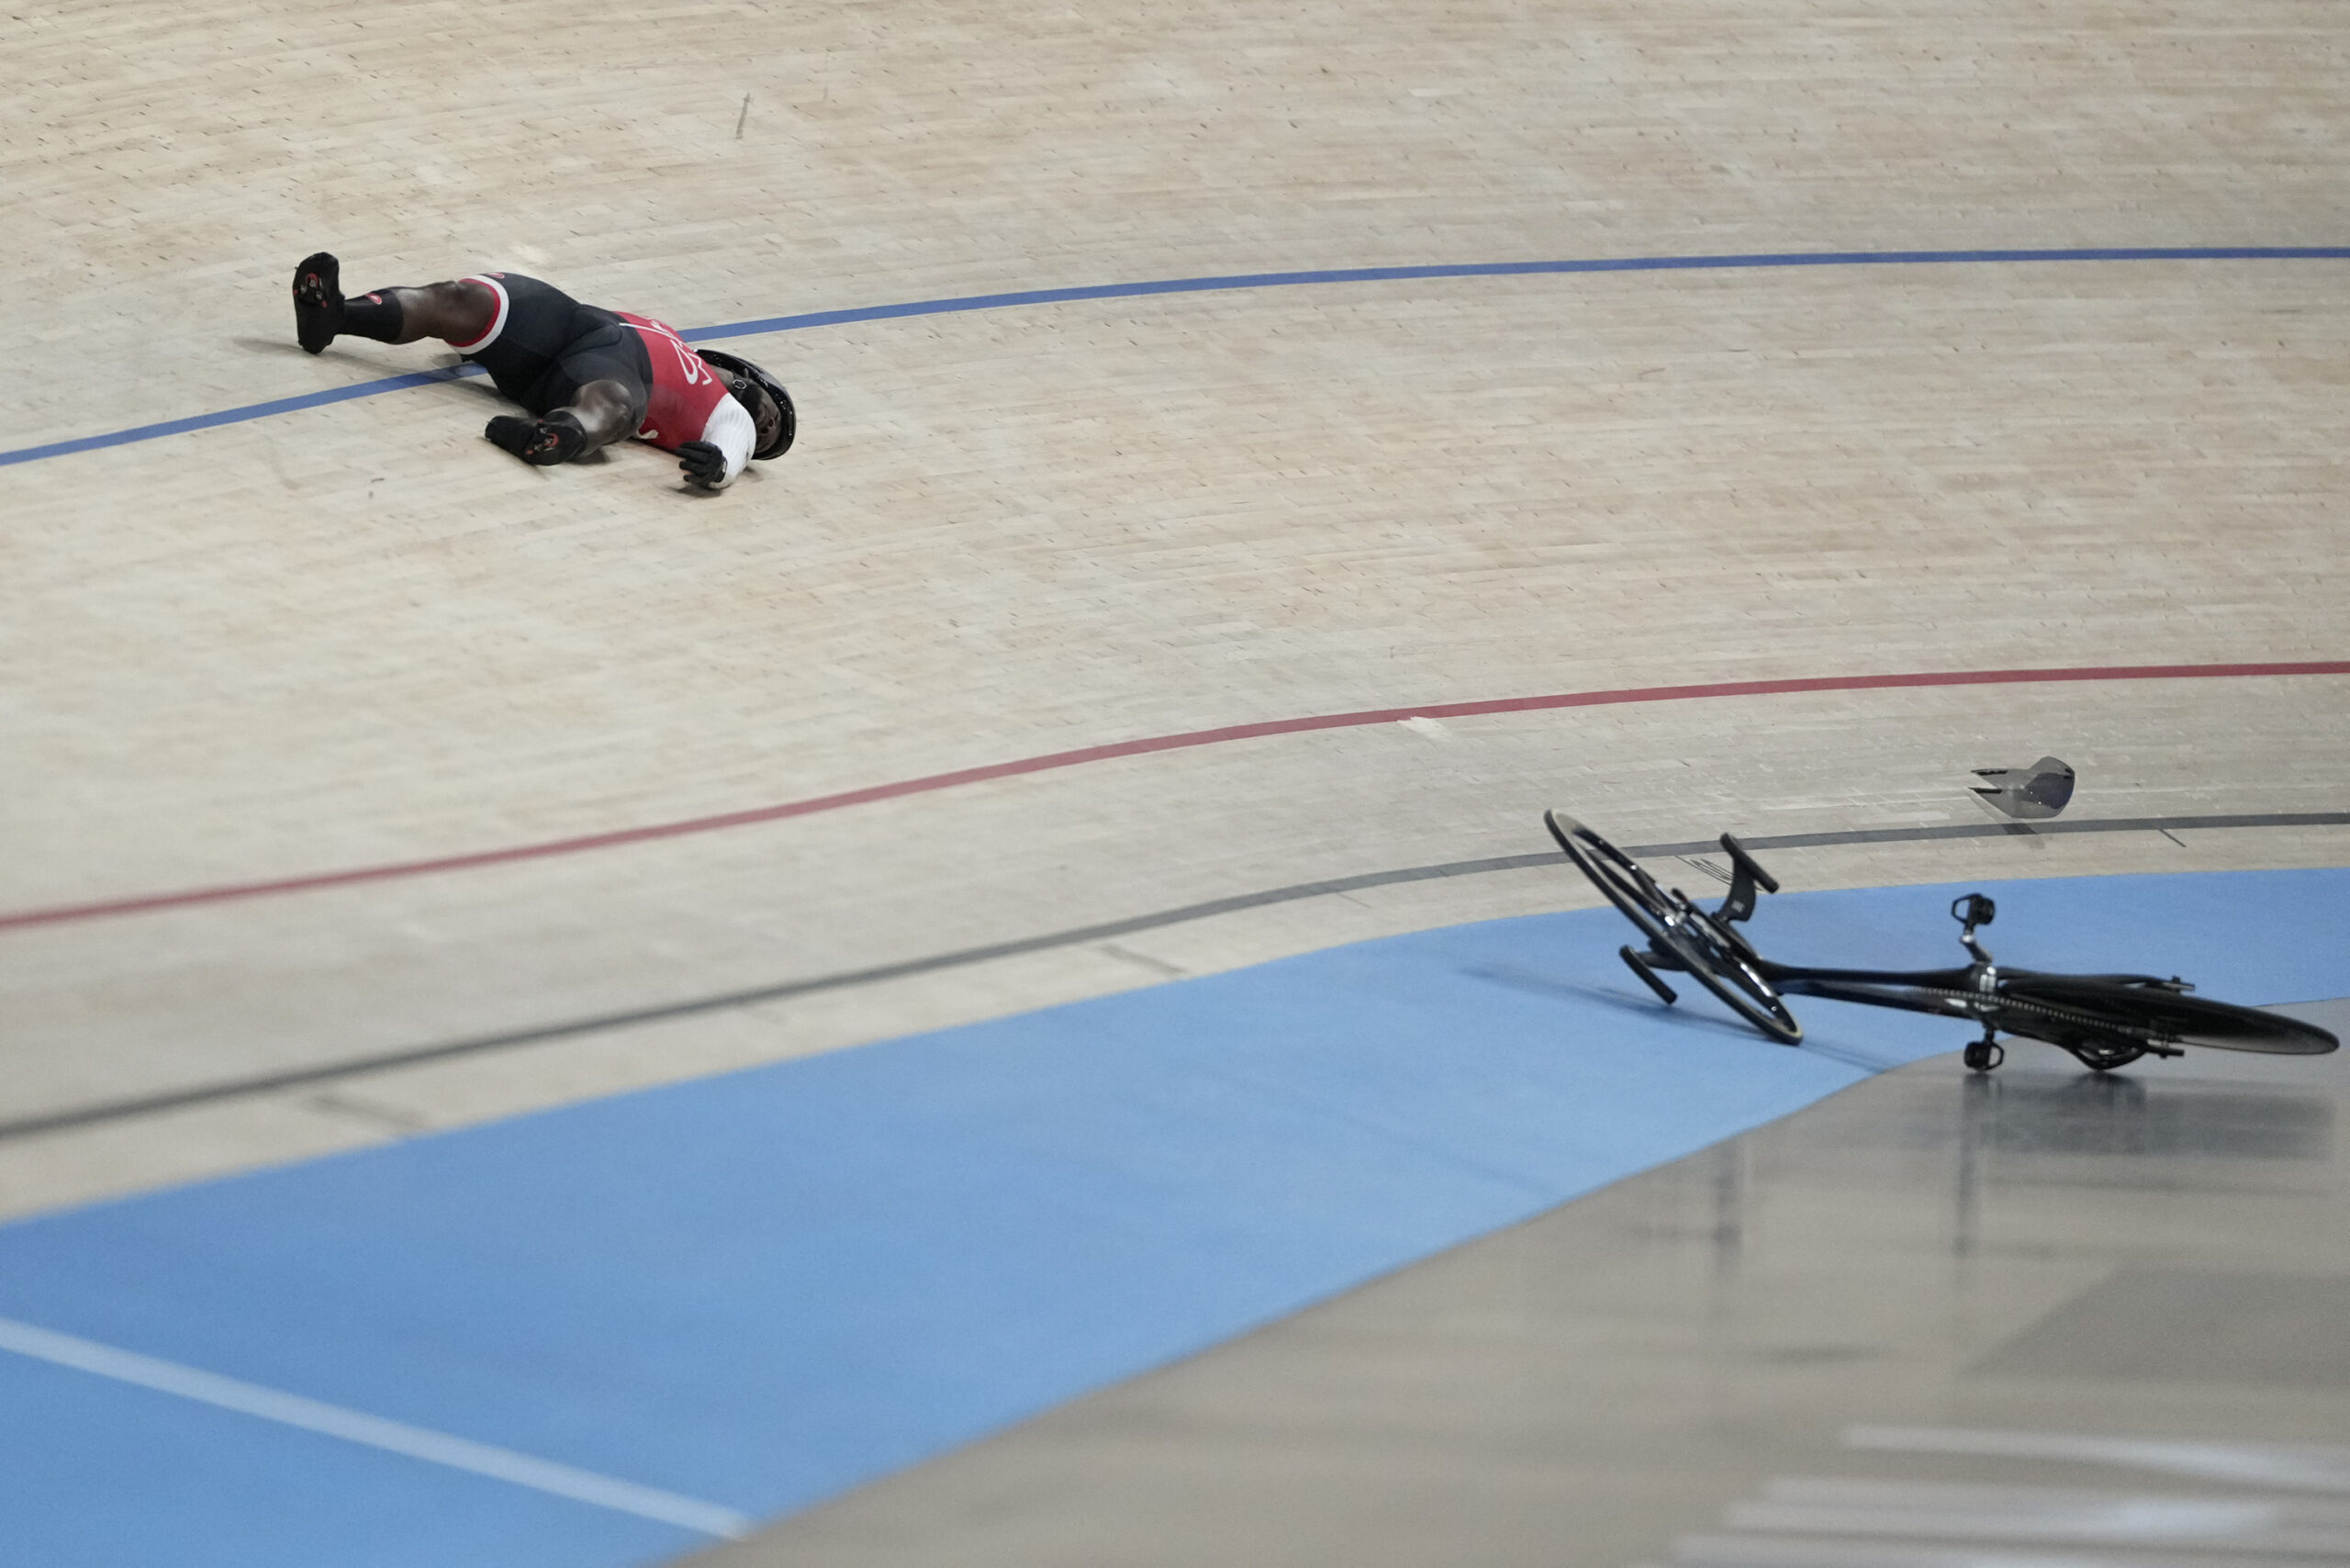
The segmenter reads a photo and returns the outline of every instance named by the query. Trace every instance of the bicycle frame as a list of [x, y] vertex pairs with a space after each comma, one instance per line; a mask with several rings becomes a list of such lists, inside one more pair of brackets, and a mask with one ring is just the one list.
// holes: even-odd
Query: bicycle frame
[[[2164, 986], [2155, 977], [2055, 977], [2025, 970], [2001, 971], [1987, 962], [1943, 970], [1894, 971], [1818, 969], [1763, 962], [1758, 965], [1764, 977], [1785, 994], [1805, 995], [1967, 1020], [1982, 1025], [1986, 1034], [1969, 1052], [1976, 1056], [1998, 1052], [1996, 1036], [2000, 1031], [2056, 1045], [2102, 1071], [2141, 1056], [2178, 1057], [2185, 1053], [2177, 1037], [2148, 1025], [2132, 1025], [2034, 1001], [2027, 994], [2031, 980], [2043, 979], [2109, 980], [2118, 985]], [[1998, 1063], [1995, 1057], [1983, 1070]]]

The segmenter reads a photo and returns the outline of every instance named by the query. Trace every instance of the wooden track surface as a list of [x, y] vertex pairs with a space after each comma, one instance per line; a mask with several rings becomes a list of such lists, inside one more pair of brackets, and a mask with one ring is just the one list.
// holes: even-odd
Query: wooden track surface
[[[1360, 283], [1002, 308], [743, 339], [796, 389], [800, 445], [722, 498], [688, 495], [646, 448], [559, 472], [528, 471], [477, 439], [493, 397], [464, 381], [0, 469], [0, 913], [454, 855], [744, 809], [1098, 743], [1302, 715], [1613, 688], [1923, 670], [2350, 658], [2343, 538], [2350, 261], [2144, 262], [1806, 268]], [[1782, 251], [2344, 244], [2346, 26], [2330, 10], [2256, 0], [2078, 15], [2030, 5], [1177, 6], [1096, 18], [1057, 6], [139, 6], [92, 2], [0, 18], [9, 443], [56, 442], [448, 363], [434, 345], [295, 350], [285, 279], [305, 252], [333, 248], [358, 288], [505, 265], [684, 326], [1000, 291], [1279, 270]], [[1322, 879], [1542, 849], [1539, 810], [1558, 803], [1630, 842], [1981, 821], [1965, 769], [2058, 754], [2082, 769], [2076, 817], [2350, 811], [2349, 677], [1799, 695], [1537, 713], [1270, 739], [1108, 763], [724, 833], [436, 877], [0, 932], [1, 1122], [881, 965]], [[1152, 933], [0, 1142], [0, 1213], [23, 1211], [1408, 928], [1581, 902], [1565, 873], [1525, 870], [1271, 905]], [[2350, 829], [2146, 833], [1804, 852], [1774, 862], [1799, 884], [2344, 861]]]

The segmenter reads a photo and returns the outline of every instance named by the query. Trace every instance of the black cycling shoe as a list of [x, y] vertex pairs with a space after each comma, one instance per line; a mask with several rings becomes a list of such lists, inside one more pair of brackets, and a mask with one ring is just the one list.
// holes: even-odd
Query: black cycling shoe
[[318, 355], [338, 335], [342, 324], [343, 297], [339, 289], [339, 262], [332, 253], [318, 252], [304, 260], [297, 268], [292, 286], [299, 344], [308, 353]]
[[578, 456], [586, 445], [586, 432], [574, 417], [560, 411], [538, 421], [515, 416], [499, 416], [490, 420], [485, 430], [485, 438], [532, 465], [554, 465]]

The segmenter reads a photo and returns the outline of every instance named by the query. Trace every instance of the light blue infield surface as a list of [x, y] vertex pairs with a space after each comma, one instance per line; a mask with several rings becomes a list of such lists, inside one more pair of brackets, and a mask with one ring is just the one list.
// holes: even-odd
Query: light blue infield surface
[[[1813, 1040], [1802, 1050], [1768, 1045], [1704, 1001], [1659, 1008], [1614, 958], [1628, 930], [1607, 910], [1494, 922], [1365, 944], [1236, 972], [641, 1093], [0, 1227], [0, 1562], [282, 1568], [437, 1562], [588, 1568], [657, 1561], [750, 1520], [784, 1514], [1814, 1102], [1877, 1070], [1964, 1045], [1960, 1025], [1799, 999]], [[2222, 999], [2266, 1004], [2350, 994], [2350, 870], [2047, 880], [1998, 885], [1993, 949], [2021, 967], [2176, 970]], [[1945, 886], [1766, 898], [1753, 929], [1765, 952], [1800, 961], [1940, 967], [1959, 958]]]

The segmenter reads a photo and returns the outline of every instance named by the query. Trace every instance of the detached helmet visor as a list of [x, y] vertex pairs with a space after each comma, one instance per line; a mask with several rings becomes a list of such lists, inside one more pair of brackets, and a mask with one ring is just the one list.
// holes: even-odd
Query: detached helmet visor
[[766, 461], [782, 455], [790, 448], [796, 434], [796, 416], [793, 402], [783, 385], [754, 362], [719, 351], [701, 349], [696, 351], [705, 362], [723, 373], [733, 394], [755, 420], [761, 410], [757, 393], [763, 389], [773, 400], [780, 415], [776, 433], [754, 451], [753, 458]]

